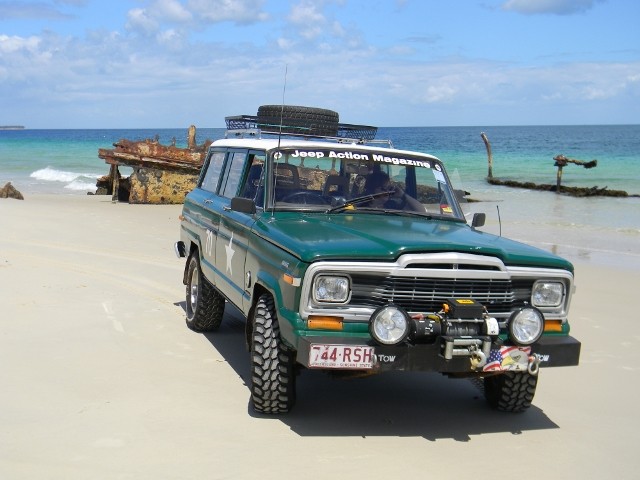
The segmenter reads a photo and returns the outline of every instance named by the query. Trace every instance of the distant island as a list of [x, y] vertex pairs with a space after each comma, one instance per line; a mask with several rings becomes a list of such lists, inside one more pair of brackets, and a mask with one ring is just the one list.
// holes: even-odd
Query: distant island
[[0, 130], [20, 130], [25, 129], [25, 127], [21, 125], [9, 125], [3, 126], [5, 125], [0, 125]]

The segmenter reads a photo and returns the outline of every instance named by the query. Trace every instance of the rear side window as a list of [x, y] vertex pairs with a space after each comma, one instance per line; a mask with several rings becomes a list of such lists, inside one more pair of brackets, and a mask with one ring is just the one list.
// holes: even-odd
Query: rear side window
[[204, 177], [200, 186], [204, 190], [215, 193], [217, 189], [226, 153], [224, 152], [212, 152], [207, 163], [207, 168]]
[[248, 167], [242, 187], [238, 196], [254, 200], [259, 207], [263, 205], [262, 197], [263, 189], [263, 175], [265, 160], [265, 152], [250, 152], [248, 161], [247, 163]]
[[220, 195], [227, 198], [231, 198], [236, 196], [244, 168], [245, 159], [247, 155], [247, 151], [243, 151], [239, 152], [230, 152], [222, 183], [221, 191]]

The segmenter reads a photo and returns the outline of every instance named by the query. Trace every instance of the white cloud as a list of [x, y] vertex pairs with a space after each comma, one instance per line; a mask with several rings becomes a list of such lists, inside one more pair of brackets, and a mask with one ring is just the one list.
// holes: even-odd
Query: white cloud
[[287, 20], [297, 28], [300, 35], [307, 40], [312, 40], [320, 36], [326, 28], [327, 21], [324, 15], [318, 9], [318, 4], [309, 0], [305, 0], [293, 6]]
[[191, 21], [193, 17], [192, 13], [178, 0], [156, 0], [148, 10], [152, 10], [154, 15], [170, 23], [182, 23]]
[[159, 22], [148, 14], [145, 9], [137, 8], [129, 11], [127, 15], [128, 20], [125, 27], [129, 30], [140, 32], [148, 36], [159, 29]]
[[447, 83], [446, 79], [444, 79], [438, 84], [428, 85], [421, 98], [428, 103], [433, 103], [448, 102], [454, 99], [454, 98], [459, 91], [459, 88]]
[[[607, 105], [613, 121], [592, 115], [596, 122], [631, 123], [625, 119], [637, 118], [637, 109], [631, 108], [640, 102], [640, 63], [568, 63], [527, 68], [518, 64], [464, 59], [445, 59], [420, 63], [398, 47], [384, 51], [367, 43], [356, 22], [347, 29], [316, 3], [306, 0], [294, 4], [289, 13], [268, 25], [234, 30], [244, 42], [215, 40], [216, 36], [189, 36], [194, 29], [204, 30], [202, 21], [260, 22], [263, 17], [262, 2], [255, 0], [237, 1], [160, 0], [142, 3], [127, 12], [127, 32], [90, 30], [81, 38], [44, 32], [36, 36], [0, 35], [0, 111], [29, 112], [33, 121], [24, 120], [31, 128], [64, 127], [170, 127], [193, 124], [203, 127], [221, 126], [224, 115], [255, 113], [258, 105], [281, 102], [285, 66], [288, 66], [286, 102], [335, 109], [345, 122], [385, 125], [519, 124], [546, 118], [546, 123], [567, 123], [572, 111], [597, 112], [597, 105]], [[440, 41], [438, 36], [411, 37], [407, 31], [404, 39], [413, 40], [408, 47], [418, 50], [419, 44]], [[326, 35], [308, 27], [320, 27]], [[588, 114], [578, 121], [589, 122]], [[212, 17], [203, 19], [205, 9]]]
[[71, 16], [61, 11], [57, 8], [42, 1], [4, 1], [0, 3], [0, 20], [7, 19], [35, 19], [58, 20], [63, 20], [71, 18]]
[[145, 8], [135, 8], [130, 10], [127, 14], [127, 21], [126, 26], [127, 30], [148, 36], [153, 34], [162, 28], [162, 24], [185, 24], [191, 21], [193, 17], [191, 13], [177, 0], [154, 0]]
[[280, 49], [284, 50], [288, 50], [292, 49], [295, 45], [295, 42], [290, 39], [282, 37], [281, 37], [276, 40], [277, 45]]
[[17, 36], [0, 35], [0, 52], [7, 53], [14, 53], [19, 51], [36, 52], [41, 40], [39, 37], [33, 36], [25, 38]]
[[134, 8], [129, 11], [126, 27], [129, 31], [138, 33], [144, 36], [149, 36], [164, 28], [164, 32], [158, 35], [158, 40], [166, 40], [168, 35], [178, 34], [178, 28], [184, 31], [180, 36], [185, 37], [191, 28], [202, 29], [212, 23], [216, 23], [228, 21], [244, 25], [263, 21], [268, 19], [268, 15], [262, 10], [263, 0], [152, 0], [143, 8]]
[[[546, 123], [562, 123], [564, 111], [577, 104], [583, 109], [601, 102], [637, 104], [640, 93], [640, 63], [570, 63], [531, 68], [492, 62], [457, 61], [422, 63], [384, 56], [369, 46], [343, 51], [330, 48], [317, 49], [313, 56], [296, 49], [291, 40], [279, 38], [281, 50], [234, 45], [188, 44], [181, 30], [168, 28], [154, 32], [154, 38], [166, 47], [159, 49], [146, 39], [133, 39], [115, 32], [96, 34], [82, 40], [51, 35], [45, 37], [20, 37], [0, 35], [0, 88], [4, 108], [24, 108], [26, 96], [32, 109], [39, 109], [39, 121], [48, 121], [45, 112], [58, 111], [56, 127], [174, 126], [194, 123], [200, 126], [220, 126], [224, 115], [254, 113], [258, 105], [281, 101], [284, 67], [288, 64], [287, 103], [311, 105], [338, 110], [344, 122], [386, 125], [454, 124], [523, 123], [540, 108], [554, 112]], [[26, 83], [14, 96], [7, 95], [8, 88], [18, 82]], [[497, 111], [505, 112], [504, 120], [494, 118]], [[34, 122], [30, 126], [47, 128]]]
[[186, 40], [181, 32], [177, 30], [173, 29], [169, 29], [158, 33], [156, 36], [159, 45], [160, 45], [175, 51], [179, 51], [187, 44]]
[[216, 23], [216, 22], [229, 21], [239, 24], [250, 24], [267, 20], [270, 16], [263, 10], [264, 0], [188, 0], [187, 7], [195, 16], [204, 21]]
[[320, 42], [319, 47], [325, 50], [339, 48], [340, 42], [345, 40], [352, 41], [356, 44], [360, 43], [359, 36], [359, 32], [356, 28], [348, 29], [343, 26], [341, 22], [331, 17], [327, 17], [323, 11], [323, 8], [327, 2], [323, 1], [303, 0], [298, 3], [293, 5], [286, 19], [289, 26], [295, 30], [302, 39], [309, 43], [316, 41]]
[[502, 6], [502, 10], [511, 11], [523, 14], [547, 14], [568, 15], [576, 13], [582, 13], [594, 7], [596, 3], [604, 1], [605, 0], [507, 0]]
[[318, 4], [309, 0], [305, 0], [293, 6], [287, 20], [291, 21], [290, 22], [299, 26], [318, 25], [326, 23], [326, 17], [318, 9]]

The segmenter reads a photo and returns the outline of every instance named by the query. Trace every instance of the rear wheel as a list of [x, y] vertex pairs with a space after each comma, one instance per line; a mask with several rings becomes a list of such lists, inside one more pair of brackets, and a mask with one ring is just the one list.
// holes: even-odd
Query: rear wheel
[[294, 353], [284, 345], [280, 337], [280, 332], [273, 299], [269, 294], [264, 294], [258, 298], [253, 317], [253, 330], [251, 340], [251, 392], [254, 409], [260, 413], [271, 414], [288, 413], [295, 403], [295, 390]]
[[202, 273], [197, 251], [189, 257], [187, 269], [186, 300], [186, 320], [187, 326], [191, 329], [200, 332], [217, 330], [220, 325], [223, 317], [225, 304], [225, 299], [207, 280]]
[[502, 374], [484, 378], [484, 386], [485, 398], [491, 407], [500, 411], [518, 413], [523, 412], [531, 406], [535, 393], [537, 385], [538, 377], [526, 372], [507, 372]]

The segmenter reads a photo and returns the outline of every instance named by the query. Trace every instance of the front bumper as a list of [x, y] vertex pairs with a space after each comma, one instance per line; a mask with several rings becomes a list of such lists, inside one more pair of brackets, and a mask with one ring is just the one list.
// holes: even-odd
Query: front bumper
[[[438, 372], [450, 374], [474, 373], [478, 374], [520, 369], [503, 360], [496, 365], [495, 359], [498, 354], [509, 350], [512, 347], [495, 345], [491, 346], [492, 358], [487, 358], [487, 364], [474, 365], [469, 356], [455, 356], [448, 361], [443, 354], [443, 342], [437, 341], [432, 344], [405, 344], [390, 346], [377, 345], [373, 341], [365, 342], [358, 338], [340, 338], [325, 336], [314, 336], [310, 337], [301, 337], [298, 345], [297, 362], [309, 368], [319, 368], [312, 365], [311, 355], [312, 345], [327, 345], [368, 346], [373, 348], [373, 361], [371, 366], [363, 368], [356, 367], [336, 368], [366, 370], [375, 372], [392, 371], [413, 371]], [[581, 343], [571, 336], [551, 336], [543, 337], [529, 349], [512, 348], [512, 350], [521, 351], [530, 358], [535, 357], [540, 367], [578, 366], [579, 362]]]

